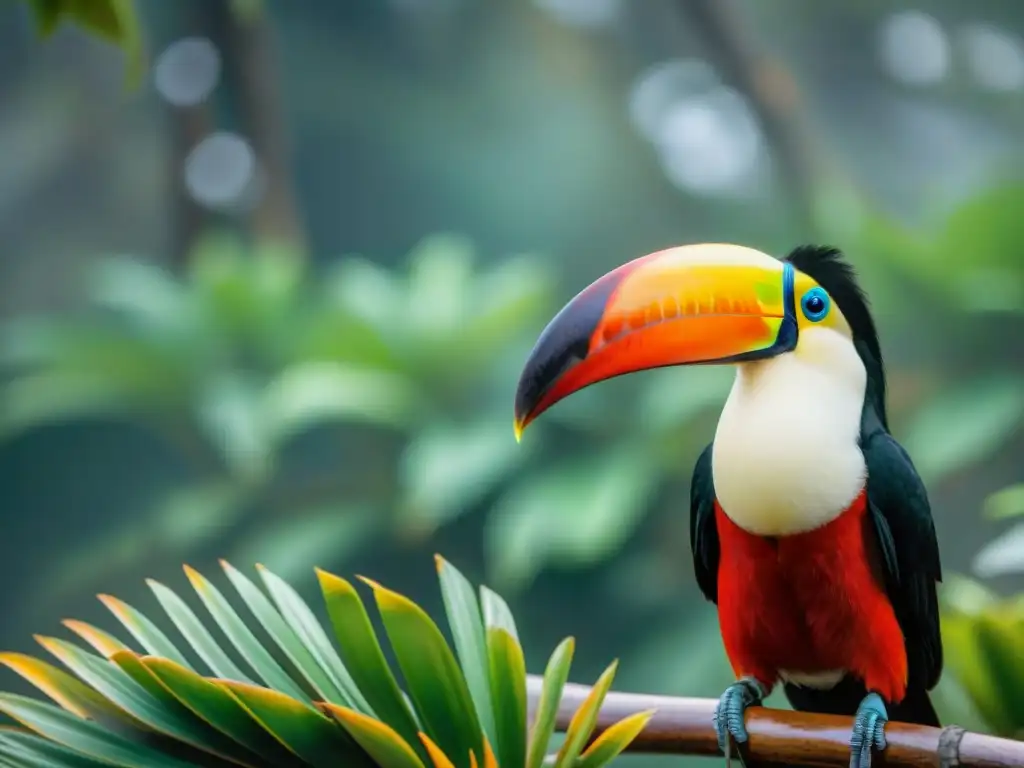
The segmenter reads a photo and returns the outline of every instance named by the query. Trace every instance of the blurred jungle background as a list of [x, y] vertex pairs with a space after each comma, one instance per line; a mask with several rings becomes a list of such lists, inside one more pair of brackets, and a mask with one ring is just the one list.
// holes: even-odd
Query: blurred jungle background
[[0, 647], [31, 651], [33, 632], [52, 632], [64, 616], [109, 623], [96, 593], [113, 593], [140, 607], [152, 603], [145, 577], [181, 587], [183, 561], [209, 572], [223, 556], [240, 567], [264, 562], [315, 603], [313, 567], [369, 575], [439, 612], [431, 553], [441, 552], [471, 578], [503, 593], [515, 612], [531, 672], [537, 672], [560, 637], [578, 637], [576, 680], [590, 682], [613, 657], [622, 658], [616, 688], [713, 697], [731, 680], [711, 605], [702, 600], [692, 577], [687, 529], [689, 472], [712, 431], [731, 378], [729, 370], [660, 370], [594, 387], [551, 411], [516, 445], [510, 423], [518, 369], [539, 331], [561, 304], [592, 279], [629, 258], [674, 244], [709, 240], [742, 242], [779, 255], [803, 241], [832, 242], [852, 255], [874, 304], [888, 362], [893, 427], [929, 485], [943, 557], [947, 671], [936, 698], [946, 720], [1010, 735], [1024, 727], [1024, 523], [1012, 519], [1024, 511], [1024, 8], [1007, 0], [961, 3], [675, 0], [395, 0], [364, 1], [142, 0], [123, 50], [67, 23], [42, 40], [24, 3], [0, 3], [0, 602]]

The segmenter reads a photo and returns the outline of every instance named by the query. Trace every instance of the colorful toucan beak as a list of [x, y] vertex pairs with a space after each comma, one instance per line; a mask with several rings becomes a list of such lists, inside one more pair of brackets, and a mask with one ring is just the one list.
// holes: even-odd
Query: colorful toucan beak
[[772, 356], [795, 348], [797, 333], [793, 294], [794, 268], [757, 250], [732, 244], [696, 244], [668, 249], [635, 259], [601, 277], [574, 297], [543, 330], [523, 369], [516, 394], [514, 427], [517, 440], [530, 422], [561, 399], [585, 387], [605, 379], [640, 370], [675, 365], [743, 362]]

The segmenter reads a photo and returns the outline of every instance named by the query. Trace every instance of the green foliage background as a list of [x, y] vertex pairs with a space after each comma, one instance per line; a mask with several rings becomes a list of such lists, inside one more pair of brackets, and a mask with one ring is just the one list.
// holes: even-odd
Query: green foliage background
[[[9, 312], [0, 332], [0, 479], [7, 479], [5, 574], [19, 585], [4, 605], [3, 643], [14, 646], [100, 590], [130, 594], [141, 574], [174, 579], [180, 562], [262, 562], [287, 579], [301, 579], [314, 564], [333, 570], [362, 569], [425, 602], [423, 553], [441, 549], [502, 591], [514, 607], [531, 671], [545, 661], [536, 654], [570, 632], [585, 641], [579, 663], [590, 680], [613, 655], [623, 659], [617, 685], [654, 692], [714, 696], [730, 678], [711, 609], [697, 595], [689, 566], [686, 505], [690, 468], [709, 437], [731, 379], [725, 370], [658, 371], [594, 387], [553, 410], [516, 446], [511, 429], [511, 399], [520, 365], [541, 327], [569, 296], [610, 266], [667, 244], [704, 239], [741, 241], [778, 253], [805, 239], [834, 242], [853, 256], [873, 301], [889, 363], [894, 428], [931, 489], [948, 578], [944, 592], [948, 670], [936, 698], [946, 719], [1011, 735], [1024, 730], [1021, 577], [1023, 570], [1024, 458], [1024, 185], [1015, 171], [1020, 148], [1011, 146], [979, 182], [916, 198], [908, 215], [892, 180], [868, 149], [837, 151], [839, 169], [813, 173], [803, 200], [780, 192], [759, 203], [714, 200], [668, 188], [647, 153], [620, 123], [628, 65], [612, 62], [599, 44], [523, 8], [482, 11], [481, 35], [497, 52], [475, 82], [459, 78], [472, 54], [445, 56], [443, 33], [420, 28], [405, 44], [425, 70], [413, 76], [349, 31], [326, 34], [315, 11], [272, 9], [289, 65], [283, 77], [299, 151], [296, 170], [311, 235], [308, 246], [246, 238], [217, 221], [183, 252], [159, 259], [160, 245], [124, 217], [106, 217], [130, 233], [122, 240], [99, 234], [100, 224], [70, 226], [60, 247], [76, 259], [142, 242], [133, 256], [94, 258], [76, 275], [59, 310]], [[144, 62], [140, 14], [158, 40], [182, 29], [173, 15], [147, 4], [31, 1], [40, 31], [49, 34], [66, 18], [123, 44], [130, 73]], [[881, 7], [817, 16], [806, 3], [786, 2], [768, 17], [744, 10], [770, 39], [877, 21]], [[392, 184], [390, 197], [349, 184], [339, 202], [318, 162], [348, 138], [355, 148], [344, 158], [367, 186]], [[993, 100], [977, 102], [954, 89], [937, 93], [955, 110], [1019, 134], [1021, 116]], [[512, 100], [526, 116], [506, 118], [530, 136], [493, 139], [473, 122], [474, 114], [501, 114], [501, 100]], [[807, 60], [794, 52], [790, 64], [813, 96], [817, 87]], [[123, 173], [118, 183], [145, 189], [161, 212], [160, 186]], [[9, 264], [55, 246], [52, 239], [6, 256]], [[515, 58], [524, 43], [548, 57], [544, 64]], [[352, 108], [327, 103], [339, 92], [356, 94]], [[1024, 17], [997, 21], [1024, 29]]]

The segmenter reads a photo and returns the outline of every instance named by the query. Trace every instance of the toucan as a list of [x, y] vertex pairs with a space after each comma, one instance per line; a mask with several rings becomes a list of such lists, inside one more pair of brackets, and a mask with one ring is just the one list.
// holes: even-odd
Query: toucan
[[852, 716], [851, 767], [867, 768], [875, 751], [886, 749], [885, 726], [889, 720], [939, 726], [928, 692], [940, 678], [943, 661], [936, 590], [941, 578], [940, 556], [927, 492], [907, 452], [890, 434], [882, 353], [867, 299], [849, 260], [837, 248], [805, 244], [780, 259], [749, 247], [719, 242], [672, 247], [627, 262], [582, 289], [545, 327], [525, 363], [514, 400], [515, 439], [535, 418], [566, 396], [597, 382], [639, 370], [678, 365], [729, 364], [736, 372], [712, 441], [701, 453], [691, 476], [690, 535], [695, 579], [705, 598], [716, 605], [722, 641], [737, 680], [720, 696], [713, 719], [721, 749], [748, 741], [744, 710], [759, 704], [779, 683], [796, 710]]

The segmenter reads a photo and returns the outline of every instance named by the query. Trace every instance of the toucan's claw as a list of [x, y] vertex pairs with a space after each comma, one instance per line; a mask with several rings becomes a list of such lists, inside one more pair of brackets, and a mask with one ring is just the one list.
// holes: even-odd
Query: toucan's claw
[[717, 736], [720, 750], [728, 756], [729, 738], [730, 734], [739, 744], [749, 740], [744, 721], [745, 712], [748, 707], [760, 704], [767, 693], [759, 682], [751, 677], [744, 677], [726, 689], [720, 698], [714, 712], [713, 721]]
[[870, 768], [873, 750], [884, 750], [886, 746], [884, 731], [888, 718], [887, 710], [881, 698], [876, 693], [870, 693], [862, 701], [856, 713], [852, 730], [850, 768]]

